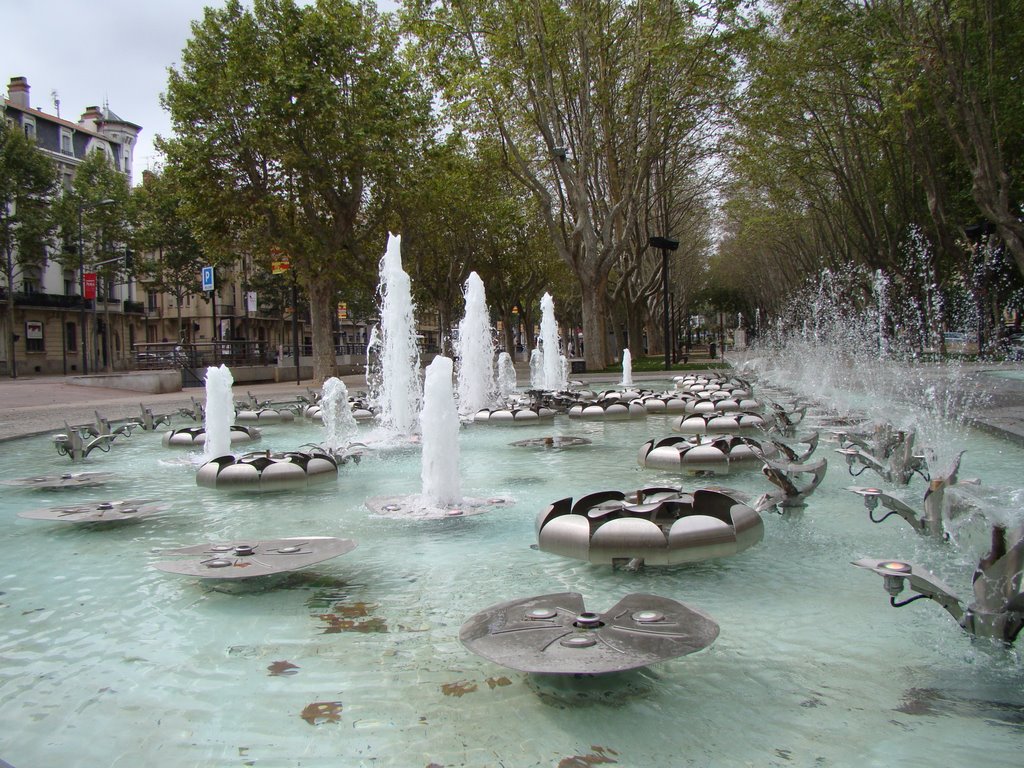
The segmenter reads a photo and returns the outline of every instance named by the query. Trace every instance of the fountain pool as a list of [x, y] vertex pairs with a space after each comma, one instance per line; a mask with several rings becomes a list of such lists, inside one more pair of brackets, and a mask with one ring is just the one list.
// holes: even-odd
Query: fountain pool
[[[738, 556], [692, 565], [627, 572], [560, 558], [534, 550], [536, 515], [554, 500], [603, 489], [629, 490], [668, 482], [696, 488], [705, 482], [636, 466], [637, 450], [646, 440], [671, 434], [671, 416], [619, 422], [581, 422], [560, 416], [545, 424], [512, 428], [470, 425], [460, 432], [461, 482], [465, 495], [508, 498], [504, 506], [473, 517], [424, 521], [375, 518], [363, 504], [371, 496], [413, 494], [420, 490], [420, 453], [414, 446], [372, 453], [340, 468], [337, 483], [258, 496], [195, 487], [195, 462], [161, 446], [159, 433], [141, 431], [74, 470], [115, 470], [122, 478], [101, 489], [50, 491], [7, 488], [0, 501], [0, 757], [15, 766], [359, 766], [783, 765], [788, 766], [1015, 765], [1024, 734], [1024, 670], [1019, 651], [969, 639], [937, 605], [924, 600], [900, 611], [890, 608], [876, 577], [849, 564], [868, 555], [922, 562], [963, 595], [969, 593], [977, 553], [913, 533], [907, 526], [868, 523], [843, 461], [824, 443], [815, 455], [829, 458], [828, 474], [803, 511], [765, 515], [764, 541]], [[530, 676], [495, 665], [463, 648], [458, 639], [460, 624], [487, 606], [520, 596], [579, 591], [589, 605], [606, 608], [633, 591], [677, 599], [713, 617], [722, 631], [710, 649], [640, 670], [592, 678]], [[308, 569], [264, 581], [224, 586], [169, 575], [150, 568], [162, 551], [206, 540], [334, 535], [359, 542], [354, 552]], [[166, 501], [169, 510], [124, 526], [80, 526], [19, 518], [17, 512], [60, 504], [141, 496]], [[989, 436], [963, 431], [961, 477], [982, 476], [987, 487], [1019, 488], [1023, 450]], [[0, 462], [3, 478], [68, 471], [46, 435], [5, 443]], [[299, 420], [265, 427], [260, 448], [287, 450], [322, 439], [323, 427]], [[586, 437], [593, 444], [566, 450], [530, 450], [510, 443], [544, 435]], [[772, 487], [755, 472], [715, 480], [756, 496]], [[822, 422], [822, 413], [812, 406], [800, 433]], [[914, 477], [907, 493], [919, 499], [924, 481]]]

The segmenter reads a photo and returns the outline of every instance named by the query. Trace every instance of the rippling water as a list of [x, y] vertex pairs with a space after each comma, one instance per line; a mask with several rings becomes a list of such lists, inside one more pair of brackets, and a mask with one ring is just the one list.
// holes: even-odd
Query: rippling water
[[[341, 469], [337, 483], [301, 492], [252, 495], [197, 488], [186, 452], [162, 447], [158, 434], [138, 432], [73, 468], [117, 472], [121, 479], [105, 488], [50, 492], [5, 488], [0, 503], [0, 757], [16, 766], [386, 766], [783, 765], [788, 766], [1017, 765], [1024, 733], [1024, 667], [1017, 652], [971, 639], [932, 601], [892, 610], [878, 577], [849, 565], [860, 556], [896, 557], [923, 564], [967, 596], [977, 553], [916, 535], [901, 522], [870, 523], [859, 498], [843, 489], [855, 481], [827, 442], [815, 454], [829, 458], [829, 475], [803, 512], [765, 515], [765, 541], [736, 557], [696, 565], [625, 572], [567, 560], [533, 550], [535, 515], [558, 497], [678, 482], [692, 489], [703, 482], [637, 468], [636, 451], [645, 440], [670, 434], [669, 416], [597, 425], [557, 418], [552, 427], [466, 427], [460, 435], [464, 495], [509, 498], [507, 506], [470, 518], [416, 522], [371, 517], [366, 498], [419, 493], [419, 455], [416, 449], [374, 454]], [[595, 678], [535, 677], [504, 669], [466, 651], [458, 641], [458, 628], [472, 614], [499, 601], [559, 591], [581, 591], [590, 609], [603, 611], [629, 592], [651, 592], [680, 600], [709, 614], [722, 625], [719, 639], [703, 652], [634, 672]], [[161, 550], [209, 540], [266, 538], [299, 535], [353, 537], [359, 548], [344, 556], [287, 576], [221, 587], [151, 569]], [[140, 496], [167, 500], [169, 511], [121, 527], [68, 525], [18, 518], [17, 512], [60, 504]], [[1019, 489], [1022, 450], [986, 436], [962, 431], [963, 477], [980, 476], [994, 491]], [[46, 437], [3, 444], [0, 477], [11, 478], [69, 471]], [[260, 447], [287, 450], [322, 437], [322, 427], [300, 423], [268, 427]], [[546, 452], [510, 446], [512, 441], [548, 434], [583, 435], [593, 446]], [[716, 480], [756, 496], [772, 487], [756, 472]], [[917, 477], [906, 492], [911, 500], [923, 495], [925, 482]]]

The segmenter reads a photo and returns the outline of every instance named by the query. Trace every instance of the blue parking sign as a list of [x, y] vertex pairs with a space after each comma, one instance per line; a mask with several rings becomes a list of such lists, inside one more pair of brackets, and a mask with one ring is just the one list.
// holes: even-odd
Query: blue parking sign
[[202, 291], [214, 291], [214, 266], [204, 266], [202, 269]]

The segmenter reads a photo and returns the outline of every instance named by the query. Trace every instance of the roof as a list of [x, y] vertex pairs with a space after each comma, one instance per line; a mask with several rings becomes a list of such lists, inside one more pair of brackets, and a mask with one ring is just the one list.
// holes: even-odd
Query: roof
[[[4, 99], [5, 107], [11, 108], [74, 130], [109, 141], [110, 137], [71, 121], [58, 117], [35, 108], [25, 107], [12, 103], [10, 99]], [[121, 118], [107, 108], [101, 113], [104, 122], [117, 122], [142, 131], [142, 127]]]

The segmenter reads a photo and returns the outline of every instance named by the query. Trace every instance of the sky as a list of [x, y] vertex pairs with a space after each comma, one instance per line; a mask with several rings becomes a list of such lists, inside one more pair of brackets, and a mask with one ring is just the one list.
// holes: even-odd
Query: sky
[[[170, 136], [170, 119], [160, 105], [160, 94], [166, 90], [168, 68], [179, 64], [181, 52], [191, 34], [190, 21], [201, 18], [205, 6], [223, 6], [223, 0], [0, 0], [0, 87], [6, 99], [9, 79], [20, 75], [29, 79], [31, 107], [57, 115], [52, 93], [56, 91], [62, 118], [76, 123], [87, 106], [107, 106], [120, 117], [143, 127], [134, 154], [134, 183], [140, 183], [142, 170], [155, 168], [161, 160], [153, 145], [156, 135]], [[394, 9], [393, 2], [379, 2], [382, 10]]]

